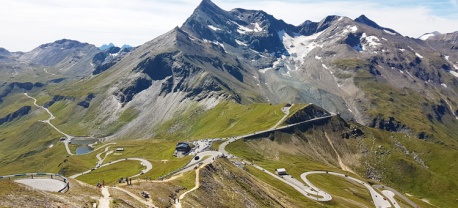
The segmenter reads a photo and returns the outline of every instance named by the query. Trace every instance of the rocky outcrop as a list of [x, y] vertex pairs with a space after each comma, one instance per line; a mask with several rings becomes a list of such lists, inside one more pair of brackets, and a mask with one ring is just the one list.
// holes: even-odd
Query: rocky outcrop
[[51, 106], [56, 102], [64, 100], [73, 100], [73, 97], [66, 96], [60, 95], [54, 95], [51, 101], [46, 102], [43, 106], [43, 107], [48, 108]]
[[90, 94], [87, 95], [85, 99], [85, 100], [78, 102], [78, 104], [76, 104], [84, 108], [89, 108], [90, 104], [90, 102], [91, 102], [94, 97], [95, 99], [95, 94], [90, 93]]
[[312, 119], [318, 117], [328, 116], [331, 115], [331, 114], [322, 108], [312, 104], [312, 105], [307, 106], [304, 108], [300, 110], [287, 119], [286, 119], [285, 123], [290, 124], [298, 123], [304, 121]]
[[143, 77], [139, 77], [136, 79], [131, 81], [128, 85], [123, 88], [122, 88], [115, 94], [118, 98], [120, 103], [124, 105], [132, 100], [135, 95], [149, 88], [152, 84], [152, 80], [148, 77], [142, 76]]
[[14, 82], [8, 83], [4, 82], [6, 83], [0, 84], [0, 89], [4, 88], [3, 89], [0, 93], [0, 103], [4, 101], [1, 99], [9, 95], [14, 89], [18, 89], [23, 92], [32, 90], [34, 88], [39, 88], [44, 86], [45, 85], [39, 82], [34, 83], [28, 82]]
[[444, 100], [441, 100], [440, 103], [432, 106], [432, 110], [433, 110], [435, 115], [434, 116], [438, 121], [442, 123], [443, 121], [443, 117], [447, 114], [452, 114], [449, 110], [447, 104]]
[[370, 127], [377, 128], [388, 131], [393, 132], [406, 131], [410, 131], [410, 130], [407, 126], [402, 123], [398, 121], [393, 117], [388, 117], [390, 118], [386, 119], [382, 116], [378, 116], [372, 120], [372, 125], [371, 123]]
[[55, 83], [53, 84], [58, 83], [59, 83], [65, 80], [65, 78], [56, 78], [58, 79], [53, 79], [48, 82], [49, 83]]
[[4, 124], [5, 123], [10, 122], [18, 118], [28, 114], [30, 112], [31, 108], [31, 106], [26, 106], [22, 107], [16, 111], [10, 114], [9, 114], [2, 118], [0, 118], [0, 125]]
[[114, 65], [118, 62], [130, 52], [133, 49], [129, 48], [109, 47], [103, 51], [96, 54], [94, 56], [92, 59], [92, 64], [96, 66], [92, 74], [95, 75], [99, 74], [105, 71]]
[[357, 127], [353, 127], [351, 130], [342, 134], [342, 138], [347, 139], [354, 138], [358, 138], [365, 135], [362, 129], [361, 129]]

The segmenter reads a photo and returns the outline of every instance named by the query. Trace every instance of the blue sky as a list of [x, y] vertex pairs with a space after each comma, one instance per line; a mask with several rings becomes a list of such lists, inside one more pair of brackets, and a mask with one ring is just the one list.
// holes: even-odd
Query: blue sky
[[[0, 0], [0, 24], [2, 28], [0, 32], [0, 46], [12, 51], [29, 51], [42, 44], [65, 38], [86, 42], [99, 46], [105, 43], [112, 42], [117, 45], [128, 44], [135, 46], [142, 44], [182, 24], [189, 17], [200, 2], [200, 0], [61, 0]], [[329, 1], [315, 0], [214, 0], [212, 1], [225, 10], [240, 8], [263, 10], [289, 23], [297, 25], [306, 20], [319, 21], [327, 15], [339, 15], [354, 18], [364, 14], [382, 26], [392, 28], [406, 36], [417, 37], [428, 32], [437, 31], [444, 33], [458, 31], [458, 0], [386, 0], [382, 1], [366, 0], [335, 0]]]

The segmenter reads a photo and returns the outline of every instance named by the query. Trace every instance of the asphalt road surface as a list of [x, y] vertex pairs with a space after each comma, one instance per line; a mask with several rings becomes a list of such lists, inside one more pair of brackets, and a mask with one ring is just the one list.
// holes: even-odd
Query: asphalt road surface
[[311, 174], [328, 174], [343, 177], [347, 179], [352, 180], [362, 185], [367, 189], [368, 189], [372, 198], [374, 205], [378, 208], [384, 208], [391, 207], [391, 205], [389, 201], [384, 198], [384, 196], [379, 193], [371, 186], [365, 182], [362, 181], [344, 174], [332, 172], [320, 171], [309, 171], [311, 172], [306, 172], [302, 174], [301, 175], [301, 179], [308, 185], [314, 187], [313, 185], [306, 177]]

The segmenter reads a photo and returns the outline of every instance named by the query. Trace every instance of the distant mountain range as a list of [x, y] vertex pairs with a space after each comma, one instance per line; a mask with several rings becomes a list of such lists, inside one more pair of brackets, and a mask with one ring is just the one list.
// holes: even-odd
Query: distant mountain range
[[[110, 44], [104, 44], [98, 48], [101, 50], [105, 50], [116, 46], [112, 43], [108, 43]], [[132, 46], [125, 44], [123, 45], [119, 48], [124, 48], [131, 49], [132, 47]]]

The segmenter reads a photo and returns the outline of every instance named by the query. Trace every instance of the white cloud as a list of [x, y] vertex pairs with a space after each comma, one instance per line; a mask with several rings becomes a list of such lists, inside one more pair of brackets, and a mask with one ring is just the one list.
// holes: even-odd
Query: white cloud
[[110, 42], [120, 45], [125, 43], [135, 45], [139, 45], [182, 24], [200, 2], [182, 1], [178, 4], [171, 2], [144, 0], [99, 0], [95, 1], [83, 0], [70, 0], [66, 1], [50, 0], [33, 1], [21, 0], [10, 1], [0, 0], [0, 23], [2, 27], [0, 35], [0, 46], [12, 51], [20, 50], [25, 51], [31, 50], [41, 44], [64, 38], [73, 39], [98, 45]]
[[[98, 45], [110, 42], [119, 45], [123, 44], [140, 45], [182, 24], [189, 17], [200, 2], [200, 0], [175, 0], [171, 1], [151, 0], [99, 0], [95, 1], [85, 0], [37, 0], [0, 0], [0, 24], [2, 28], [0, 34], [0, 46], [12, 51], [28, 51], [42, 44], [64, 38], [73, 39]], [[280, 1], [260, 0], [256, 1], [212, 0], [218, 5], [227, 10], [234, 8], [241, 8], [263, 10], [287, 22], [297, 25], [308, 19], [314, 21], [319, 21], [327, 15], [335, 14], [355, 18], [361, 14], [364, 14], [382, 26], [392, 28], [405, 35], [417, 37], [424, 33], [433, 31], [448, 32], [458, 27], [458, 18], [456, 14], [452, 14], [447, 18], [435, 15], [431, 7], [405, 4], [396, 6], [384, 6], [373, 1], [366, 2], [358, 1], [334, 1], [330, 2], [310, 1]], [[456, 4], [456, 0], [451, 0], [450, 4]]]

